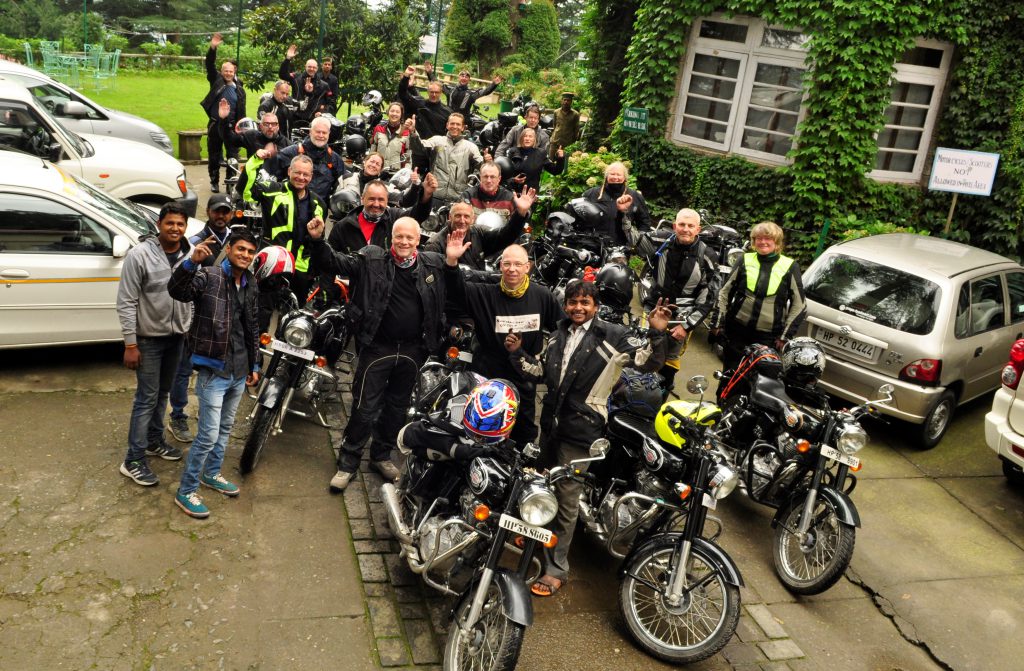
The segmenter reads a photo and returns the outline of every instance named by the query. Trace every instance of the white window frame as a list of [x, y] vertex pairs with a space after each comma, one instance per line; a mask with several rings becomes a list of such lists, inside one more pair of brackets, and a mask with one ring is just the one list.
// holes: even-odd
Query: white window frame
[[[746, 119], [757, 66], [761, 63], [809, 69], [806, 59], [806, 51], [760, 46], [766, 29], [800, 30], [780, 25], [768, 24], [761, 19], [750, 17], [727, 17], [719, 13], [695, 19], [692, 26], [676, 102], [670, 137], [677, 144], [696, 146], [725, 153], [742, 155], [761, 163], [784, 165], [792, 162], [788, 157], [742, 147], [743, 128], [739, 119]], [[733, 99], [728, 122], [720, 122], [727, 126], [724, 141], [720, 143], [682, 134], [681, 129], [692, 76], [694, 61], [697, 54], [740, 60], [736, 94]], [[706, 20], [748, 26], [745, 43], [700, 37], [701, 22]], [[804, 93], [797, 117], [797, 126], [803, 121], [806, 111], [803, 103]], [[795, 146], [800, 135], [794, 132], [793, 141]]]
[[930, 48], [942, 51], [941, 66], [934, 68], [896, 63], [894, 72], [890, 80], [890, 87], [892, 82], [928, 85], [933, 86], [933, 95], [929, 104], [924, 125], [921, 129], [921, 143], [916, 151], [917, 155], [911, 172], [874, 169], [869, 172], [868, 176], [879, 181], [907, 183], [919, 183], [928, 164], [928, 157], [932, 151], [934, 130], [941, 110], [945, 86], [948, 78], [953, 49], [952, 45], [936, 40], [920, 38], [914, 41], [916, 47]]

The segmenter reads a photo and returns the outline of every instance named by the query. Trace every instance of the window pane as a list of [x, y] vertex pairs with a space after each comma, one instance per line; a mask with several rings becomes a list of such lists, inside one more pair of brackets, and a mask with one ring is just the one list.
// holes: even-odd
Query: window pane
[[916, 157], [916, 153], [909, 153], [880, 151], [876, 157], [875, 169], [898, 172], [905, 172], [909, 173], [913, 172]]
[[929, 280], [886, 265], [843, 255], [831, 255], [804, 279], [806, 297], [839, 311], [851, 313], [879, 324], [912, 334], [923, 335], [932, 331], [941, 297], [940, 287]]
[[728, 126], [725, 125], [707, 122], [690, 117], [684, 117], [681, 129], [681, 133], [688, 136], [710, 141], [721, 144], [724, 143]]
[[755, 81], [759, 83], [785, 87], [800, 88], [804, 70], [800, 68], [764, 63], [759, 63], [756, 70]]
[[919, 148], [922, 135], [920, 131], [903, 130], [886, 128], [879, 134], [878, 141], [879, 147], [885, 148], [906, 149], [915, 150]]
[[693, 97], [689, 97], [686, 102], [685, 113], [688, 116], [695, 116], [718, 121], [727, 122], [730, 114], [732, 105], [726, 102], [719, 102]]
[[887, 109], [885, 115], [886, 121], [886, 125], [909, 126], [919, 128], [924, 128], [928, 110], [924, 108], [912, 107], [901, 105], [890, 105]]
[[718, 21], [702, 20], [700, 27], [699, 37], [741, 43], [745, 43], [748, 30], [748, 26], [744, 24], [732, 24]]
[[1010, 272], [1006, 276], [1009, 293], [1010, 303], [1010, 318], [1013, 323], [1024, 321], [1024, 273], [1018, 272]]
[[748, 110], [745, 126], [780, 132], [790, 135], [796, 133], [797, 118], [797, 114], [789, 114], [776, 112], [769, 110], [763, 110], [752, 108]]
[[789, 91], [771, 87], [754, 85], [751, 90], [750, 103], [754, 105], [769, 107], [790, 111], [795, 113], [799, 111], [802, 99], [802, 93], [799, 91]]
[[943, 51], [938, 49], [923, 47], [914, 47], [905, 52], [900, 59], [900, 63], [924, 67], [936, 68], [940, 68], [942, 63]]
[[13, 194], [2, 194], [0, 198], [0, 252], [41, 253], [110, 253], [112, 236], [109, 230], [61, 204], [42, 198]]
[[999, 274], [971, 282], [971, 333], [978, 333], [1004, 326], [1005, 319], [1002, 287]]
[[702, 76], [694, 75], [691, 79], [689, 88], [689, 92], [709, 97], [730, 100], [734, 97], [736, 85], [736, 81], [725, 80]]
[[791, 150], [793, 141], [791, 136], [769, 133], [745, 128], [741, 143], [744, 148], [773, 154], [783, 156]]
[[693, 67], [694, 72], [713, 75], [735, 79], [739, 76], [740, 60], [712, 56], [704, 54], [696, 54]]
[[912, 84], [900, 82], [894, 82], [891, 88], [892, 94], [891, 100], [894, 102], [904, 102], [922, 105], [928, 105], [930, 104], [934, 87], [930, 85], [920, 84]]
[[773, 48], [786, 49], [802, 50], [810, 39], [808, 35], [795, 31], [770, 28], [765, 28], [760, 46]]

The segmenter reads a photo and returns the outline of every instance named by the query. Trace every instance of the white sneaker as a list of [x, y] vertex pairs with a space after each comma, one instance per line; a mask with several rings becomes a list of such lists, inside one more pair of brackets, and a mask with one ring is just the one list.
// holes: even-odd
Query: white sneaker
[[355, 476], [355, 472], [349, 472], [338, 470], [334, 477], [330, 480], [330, 492], [337, 493], [344, 491]]

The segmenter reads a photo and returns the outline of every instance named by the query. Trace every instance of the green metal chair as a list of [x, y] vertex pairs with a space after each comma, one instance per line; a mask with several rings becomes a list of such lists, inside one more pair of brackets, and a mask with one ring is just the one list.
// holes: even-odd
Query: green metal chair
[[105, 88], [105, 83], [111, 78], [112, 64], [114, 54], [110, 52], [104, 52], [97, 55], [97, 65], [93, 72], [93, 79], [94, 87], [98, 90]]
[[60, 42], [56, 41], [40, 41], [39, 45], [41, 50], [47, 50], [55, 52], [60, 52]]
[[42, 49], [43, 72], [56, 79], [61, 79], [70, 75], [70, 71], [58, 51], [47, 48]]
[[23, 43], [26, 55], [26, 64], [30, 67], [35, 67], [35, 61], [33, 51], [31, 45], [27, 42]]

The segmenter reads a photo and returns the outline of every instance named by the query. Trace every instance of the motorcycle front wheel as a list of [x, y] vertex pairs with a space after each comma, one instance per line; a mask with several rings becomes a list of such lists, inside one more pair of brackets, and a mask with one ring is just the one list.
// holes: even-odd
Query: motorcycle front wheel
[[626, 576], [620, 585], [619, 606], [630, 633], [641, 647], [652, 656], [673, 663], [691, 663], [711, 657], [722, 649], [734, 634], [740, 615], [740, 589], [727, 581], [710, 556], [700, 547], [692, 546], [686, 570], [686, 585], [694, 588], [684, 594], [680, 605], [672, 606], [665, 599], [677, 546], [673, 544], [650, 547], [634, 556], [626, 570]]
[[244, 475], [251, 473], [256, 467], [263, 449], [270, 435], [273, 423], [277, 413], [277, 407], [272, 409], [261, 405], [257, 410], [250, 427], [250, 431], [243, 448], [239, 463], [240, 472]]
[[466, 596], [458, 608], [449, 629], [445, 647], [443, 666], [444, 671], [510, 671], [515, 668], [522, 646], [525, 626], [512, 621], [505, 614], [503, 588], [499, 582], [491, 583], [480, 617], [474, 627], [467, 632], [463, 632], [460, 625], [468, 616], [472, 602], [473, 590]]
[[820, 496], [816, 501], [810, 526], [804, 538], [796, 534], [807, 500], [801, 499], [789, 505], [780, 517], [780, 523], [775, 529], [773, 547], [773, 557], [776, 573], [787, 589], [795, 594], [808, 595], [818, 594], [828, 589], [840, 579], [851, 561], [854, 549], [856, 528], [840, 522], [834, 505], [828, 500]]

